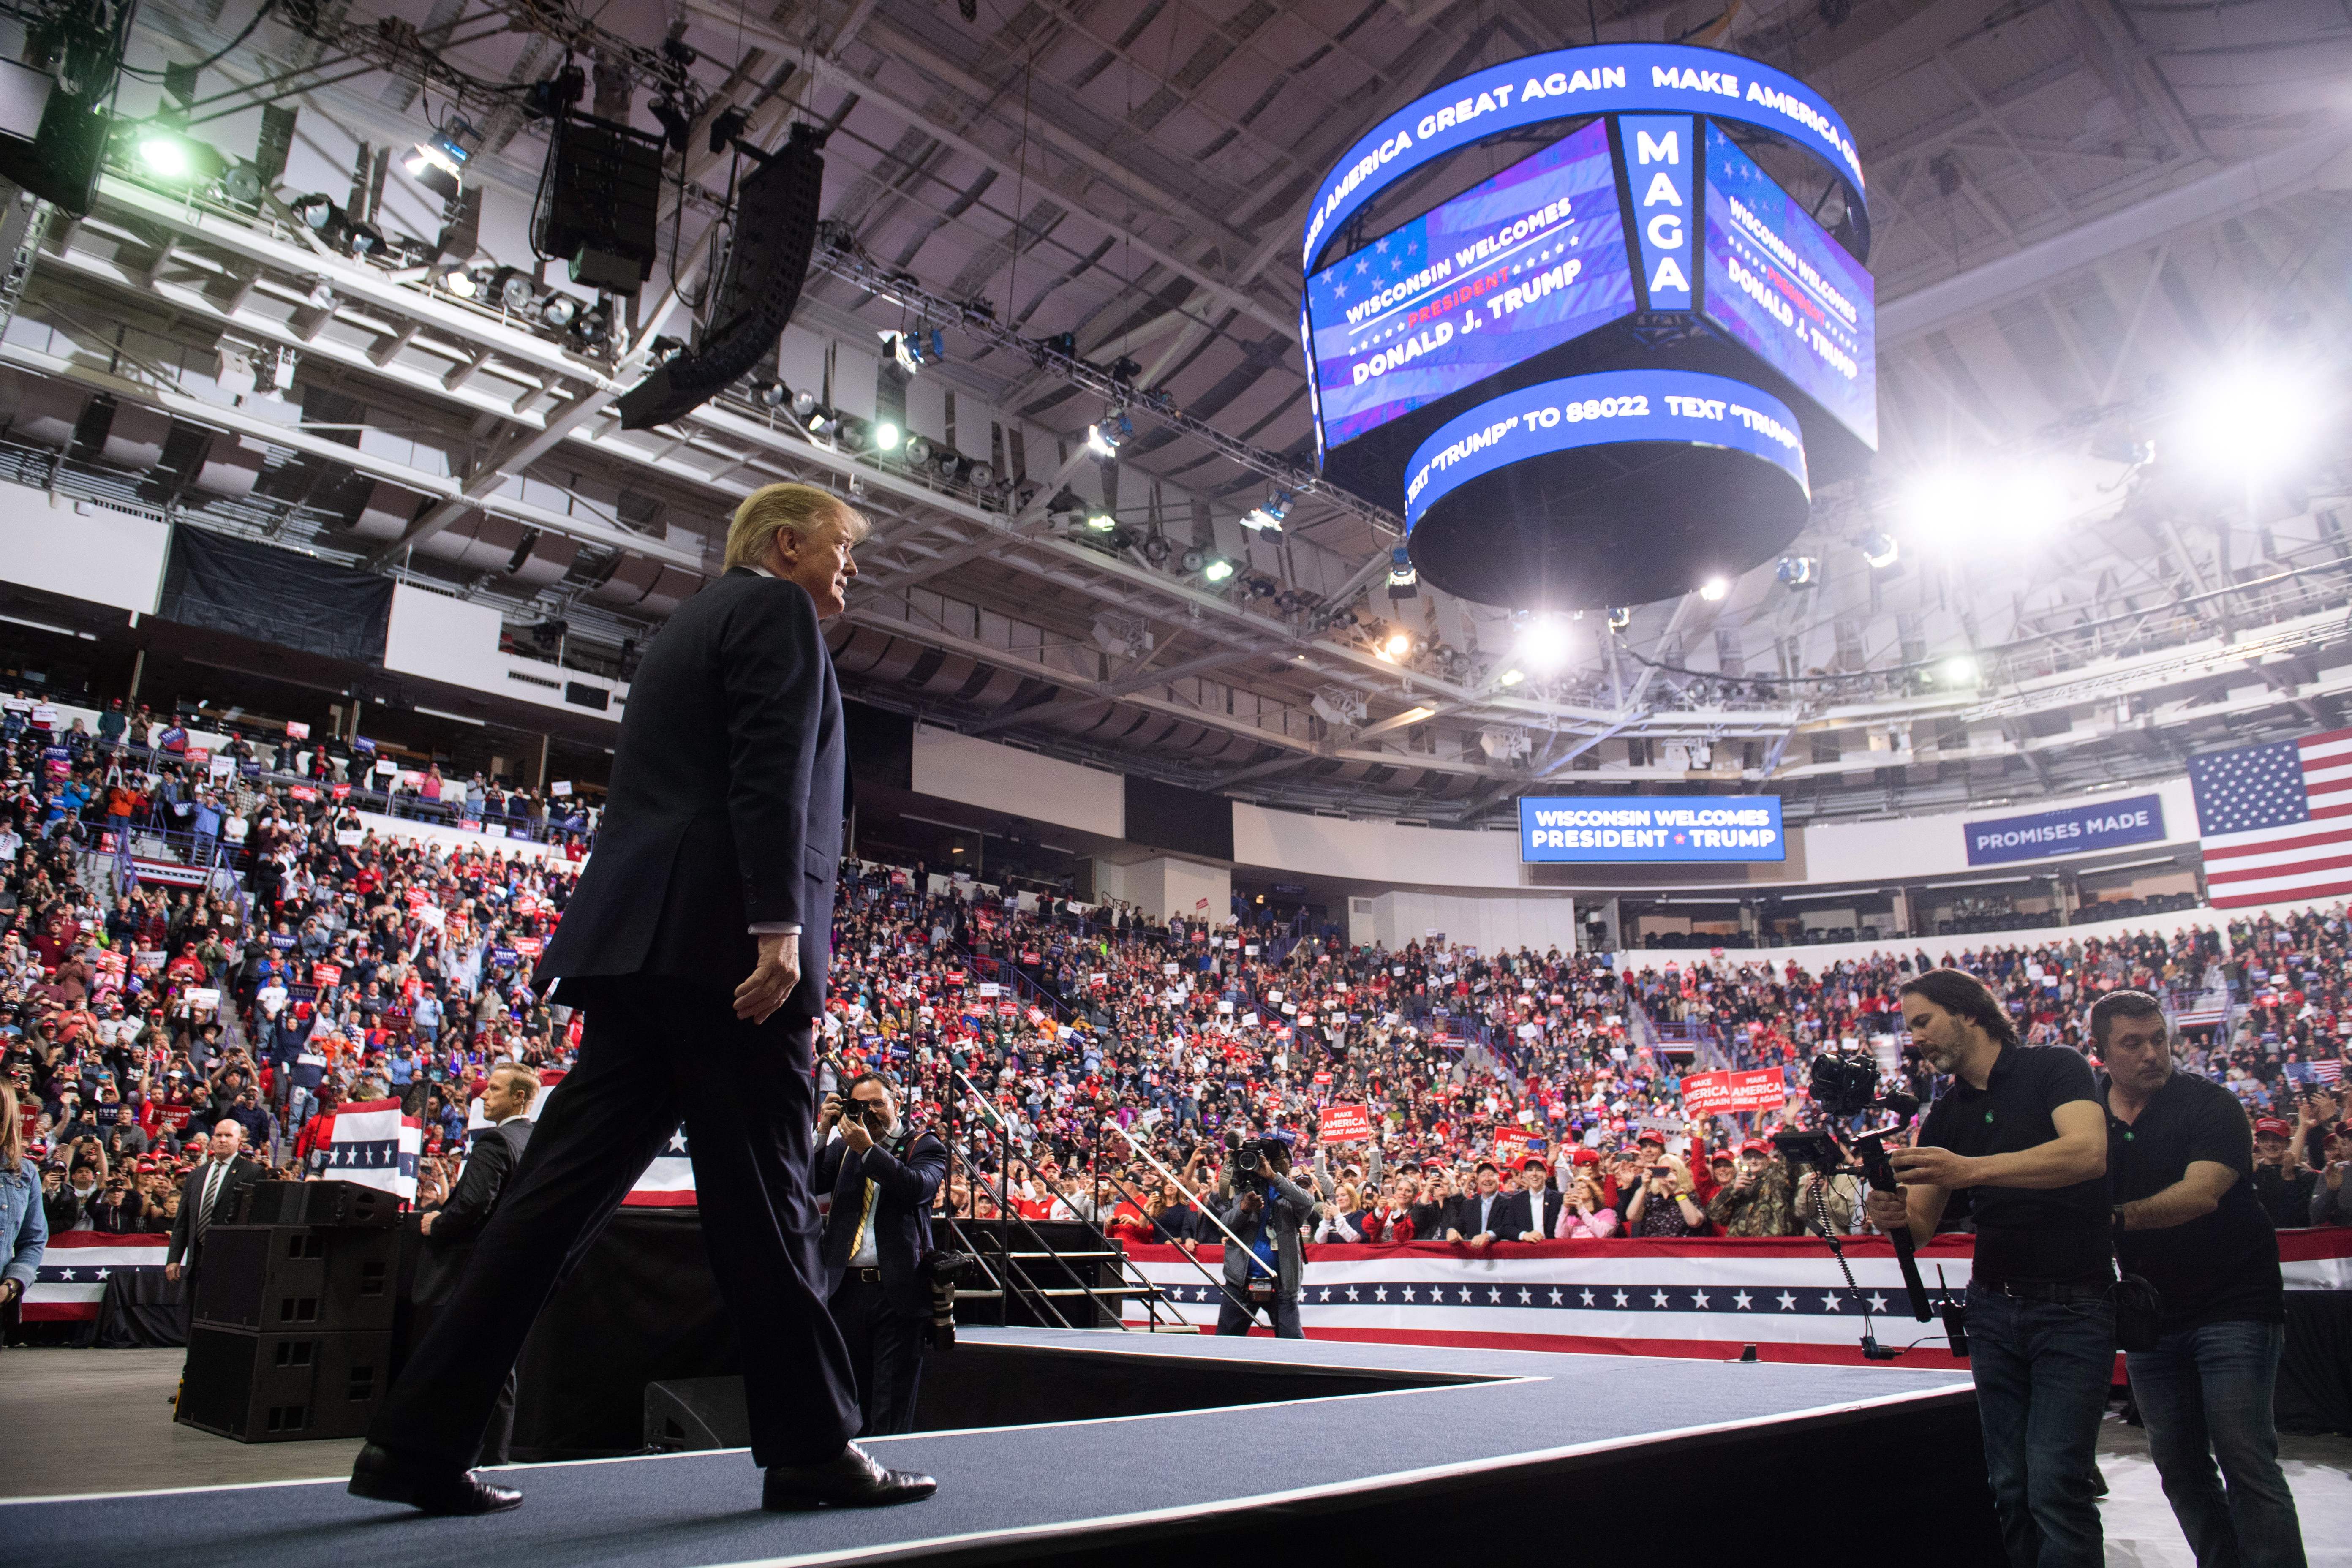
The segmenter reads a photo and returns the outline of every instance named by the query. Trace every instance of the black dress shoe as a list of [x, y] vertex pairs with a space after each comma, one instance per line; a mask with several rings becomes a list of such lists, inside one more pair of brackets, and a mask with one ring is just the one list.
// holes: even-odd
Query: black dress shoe
[[438, 1515], [481, 1515], [517, 1508], [522, 1500], [520, 1491], [483, 1482], [467, 1469], [436, 1468], [413, 1462], [371, 1442], [359, 1454], [348, 1489], [350, 1494], [378, 1500], [407, 1504], [425, 1513]]
[[917, 1500], [934, 1493], [938, 1483], [930, 1476], [887, 1468], [852, 1442], [835, 1458], [817, 1465], [795, 1467], [772, 1466], [765, 1472], [762, 1508], [779, 1512], [821, 1507], [877, 1507]]

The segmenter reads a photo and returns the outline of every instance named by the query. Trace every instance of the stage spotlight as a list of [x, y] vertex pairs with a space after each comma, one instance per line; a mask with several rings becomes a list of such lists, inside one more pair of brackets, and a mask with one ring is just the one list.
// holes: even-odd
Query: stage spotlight
[[1201, 569], [1202, 576], [1211, 583], [1222, 583], [1231, 578], [1235, 571], [1232, 562], [1220, 558], [1211, 558]]
[[447, 201], [455, 199], [460, 193], [463, 174], [478, 137], [466, 121], [454, 119], [445, 132], [427, 141], [417, 143], [403, 162], [404, 170], [418, 185]]
[[877, 334], [901, 370], [910, 376], [919, 373], [926, 360], [919, 343], [919, 335], [896, 330], [882, 330]]
[[992, 467], [986, 463], [977, 462], [971, 465], [965, 471], [963, 477], [966, 482], [976, 489], [985, 489], [994, 487], [996, 477]]
[[787, 388], [779, 382], [766, 381], [755, 384], [755, 391], [759, 402], [772, 409], [783, 405], [792, 395]]
[[1202, 571], [1208, 563], [1209, 559], [1205, 552], [1196, 548], [1185, 550], [1178, 559], [1179, 569], [1184, 573], [1189, 574]]
[[1098, 423], [1088, 426], [1087, 440], [1087, 449], [1097, 457], [1106, 458], [1115, 457], [1118, 448], [1118, 438]]
[[1409, 656], [1413, 649], [1414, 640], [1409, 632], [1400, 629], [1390, 634], [1381, 643], [1380, 650], [1381, 656], [1391, 662], [1400, 661]]
[[1781, 557], [1776, 566], [1775, 575], [1778, 581], [1792, 589], [1816, 586], [1819, 570], [1819, 562], [1811, 557], [1791, 555]]
[[[836, 444], [842, 449], [856, 453], [864, 452], [880, 431], [869, 427], [866, 422], [854, 418], [844, 418], [837, 422]], [[896, 426], [885, 426], [879, 428], [888, 431], [893, 441], [898, 437]]]
[[289, 210], [297, 219], [316, 232], [323, 232], [332, 226], [340, 212], [332, 199], [324, 194], [313, 193], [298, 197], [289, 205]]
[[499, 266], [492, 271], [485, 295], [486, 300], [508, 311], [519, 313], [528, 310], [537, 297], [537, 286], [530, 275], [520, 268], [509, 266]]
[[1630, 626], [1633, 612], [1632, 606], [1616, 606], [1607, 612], [1606, 623], [1610, 630], [1621, 633]]
[[172, 132], [152, 130], [142, 135], [137, 144], [139, 160], [147, 173], [157, 179], [173, 182], [185, 182], [194, 174], [194, 163], [186, 140]]
[[362, 257], [382, 251], [384, 245], [383, 235], [373, 226], [363, 222], [349, 223], [346, 242], [349, 251], [355, 257]]
[[1253, 530], [1280, 531], [1286, 514], [1287, 495], [1278, 495], [1272, 498], [1264, 505], [1251, 509], [1240, 521], [1244, 527]]
[[1965, 686], [1977, 684], [1979, 675], [1979, 668], [1974, 658], [1962, 655], [1950, 658], [1942, 666], [1941, 674], [1947, 683], [1953, 686]]
[[541, 323], [551, 329], [561, 330], [569, 327], [579, 313], [578, 302], [571, 296], [560, 291], [551, 291], [537, 301], [536, 311]]
[[[1864, 554], [1866, 563], [1874, 570], [1894, 565], [1900, 558], [1900, 545], [1893, 537], [1883, 532], [1873, 532], [1861, 537], [1855, 542]], [[1812, 577], [1809, 573], [1804, 582], [1810, 583]]]
[[1504, 669], [1496, 678], [1496, 684], [1503, 687], [1513, 687], [1523, 682], [1526, 678], [1524, 672], [1516, 668]]
[[602, 342], [609, 336], [612, 326], [612, 312], [608, 305], [601, 301], [580, 313], [571, 325], [570, 335], [583, 346], [593, 346]]
[[1148, 564], [1157, 567], [1164, 566], [1173, 552], [1173, 547], [1164, 535], [1154, 533], [1145, 541], [1140, 552]]
[[1107, 513], [1097, 511], [1087, 514], [1084, 521], [1086, 528], [1098, 533], [1110, 531], [1118, 526], [1114, 517]]
[[897, 449], [901, 443], [903, 433], [898, 426], [887, 420], [875, 425], [872, 428], [872, 440], [877, 448], [886, 452]]
[[790, 405], [793, 414], [805, 422], [816, 412], [818, 405], [816, 397], [811, 393], [804, 390], [793, 392]]
[[1731, 586], [1728, 580], [1719, 575], [1706, 581], [1697, 591], [1703, 601], [1709, 603], [1719, 603], [1727, 597]]
[[1565, 665], [1571, 652], [1569, 626], [1565, 619], [1555, 614], [1537, 614], [1529, 616], [1520, 629], [1517, 641], [1517, 657], [1528, 668], [1539, 673], [1550, 673]]
[[921, 436], [908, 436], [904, 439], [902, 451], [906, 460], [910, 464], [920, 465], [928, 463], [933, 449], [931, 443]]

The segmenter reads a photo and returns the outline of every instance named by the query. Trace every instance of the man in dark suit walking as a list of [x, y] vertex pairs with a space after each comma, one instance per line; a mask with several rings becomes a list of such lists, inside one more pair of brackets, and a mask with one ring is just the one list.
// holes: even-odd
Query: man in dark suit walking
[[842, 612], [865, 521], [836, 496], [789, 483], [755, 491], [733, 516], [723, 574], [680, 607], [646, 647], [619, 736], [603, 829], [536, 976], [585, 1016], [579, 1059], [547, 1108], [507, 1194], [476, 1245], [500, 1266], [469, 1270], [388, 1394], [353, 1470], [352, 1492], [441, 1513], [481, 1513], [519, 1505], [520, 1494], [470, 1475], [493, 1405], [535, 1317], [573, 1258], [685, 1121], [706, 1243], [721, 1290], [739, 1321], [753, 1459], [766, 1470], [763, 1503], [773, 1510], [898, 1502], [930, 1495], [931, 1479], [885, 1469], [849, 1440], [862, 1423], [850, 1355], [827, 1310], [809, 1181], [814, 1163], [813, 1026], [823, 1009], [846, 780], [840, 696], [819, 623]]
[[[411, 1298], [416, 1308], [436, 1309], [446, 1304], [474, 1258], [478, 1237], [502, 1198], [534, 1130], [529, 1112], [541, 1087], [536, 1074], [520, 1063], [501, 1062], [492, 1071], [478, 1101], [489, 1126], [476, 1133], [458, 1178], [443, 1204], [421, 1216], [420, 1227], [425, 1242]], [[497, 1395], [478, 1462], [495, 1466], [507, 1463], [513, 1425], [515, 1378], [511, 1370]]]
[[929, 1289], [920, 1264], [931, 1248], [929, 1210], [950, 1164], [947, 1151], [937, 1136], [905, 1126], [887, 1082], [866, 1072], [851, 1080], [844, 1098], [828, 1097], [817, 1131], [823, 1139], [837, 1122], [842, 1135], [821, 1145], [815, 1167], [815, 1187], [833, 1194], [820, 1249], [833, 1316], [849, 1348], [864, 1417], [860, 1436], [886, 1436], [911, 1431], [920, 1368], [922, 1326], [929, 1315]]

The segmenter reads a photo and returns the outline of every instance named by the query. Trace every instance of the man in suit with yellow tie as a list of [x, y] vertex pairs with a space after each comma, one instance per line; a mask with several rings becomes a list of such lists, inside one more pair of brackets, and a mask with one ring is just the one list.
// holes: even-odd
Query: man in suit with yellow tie
[[922, 1327], [929, 1315], [929, 1288], [920, 1265], [931, 1248], [930, 1209], [950, 1166], [947, 1149], [936, 1136], [905, 1124], [887, 1080], [871, 1072], [854, 1078], [844, 1097], [828, 1096], [816, 1130], [822, 1142], [815, 1163], [814, 1190], [832, 1194], [820, 1249], [832, 1315], [850, 1352], [863, 1416], [862, 1437], [911, 1431], [920, 1365]]

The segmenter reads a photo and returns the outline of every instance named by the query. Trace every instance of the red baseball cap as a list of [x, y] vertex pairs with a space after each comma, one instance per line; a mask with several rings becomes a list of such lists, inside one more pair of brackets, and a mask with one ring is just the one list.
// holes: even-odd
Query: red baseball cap
[[1638, 1134], [1635, 1141], [1637, 1144], [1654, 1144], [1663, 1150], [1666, 1145], [1666, 1140], [1662, 1133], [1654, 1129], [1645, 1129]]
[[1542, 1155], [1529, 1154], [1518, 1160], [1517, 1168], [1523, 1172], [1529, 1169], [1544, 1170], [1549, 1168], [1549, 1163]]
[[1601, 1162], [1599, 1151], [1587, 1147], [1580, 1147], [1574, 1151], [1571, 1157], [1574, 1165], [1598, 1164]]
[[2283, 1138], [2291, 1136], [2293, 1130], [2290, 1124], [2283, 1120], [2273, 1117], [2263, 1117], [2253, 1121], [2252, 1129], [2255, 1135], [2275, 1135]]
[[1744, 1154], [1750, 1153], [1760, 1155], [1769, 1155], [1771, 1152], [1771, 1146], [1761, 1139], [1751, 1139], [1742, 1142], [1739, 1148], [1739, 1152]]

